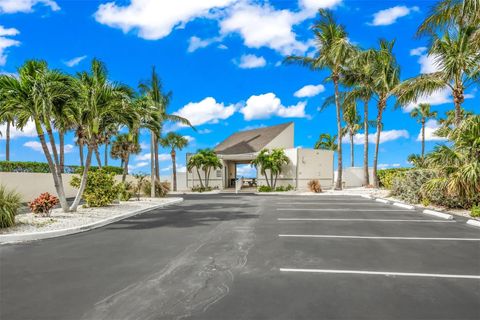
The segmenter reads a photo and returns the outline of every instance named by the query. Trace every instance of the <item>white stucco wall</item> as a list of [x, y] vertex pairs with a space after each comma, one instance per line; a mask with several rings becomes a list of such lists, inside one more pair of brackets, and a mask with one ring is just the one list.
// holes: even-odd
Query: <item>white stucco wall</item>
[[319, 180], [319, 181], [323, 189], [332, 187], [334, 172], [333, 161], [334, 151], [324, 150], [308, 149], [298, 148], [298, 171], [297, 190], [308, 190], [308, 182], [311, 180]]
[[[348, 167], [343, 169], [342, 176], [342, 181], [344, 182], [344, 186], [347, 187], [359, 187], [363, 186], [363, 167]], [[369, 167], [369, 178], [371, 185], [373, 182], [373, 168]], [[335, 182], [337, 178], [337, 171], [335, 171]]]
[[278, 148], [282, 148], [287, 149], [294, 148], [294, 124], [292, 123], [286, 128], [276, 137], [265, 146], [265, 148], [269, 149]]

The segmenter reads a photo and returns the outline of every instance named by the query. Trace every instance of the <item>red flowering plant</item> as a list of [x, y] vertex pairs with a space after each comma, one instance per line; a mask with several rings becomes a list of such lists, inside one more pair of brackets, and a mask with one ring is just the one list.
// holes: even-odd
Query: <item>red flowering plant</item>
[[37, 214], [41, 214], [43, 216], [50, 216], [50, 213], [53, 208], [59, 203], [59, 199], [55, 196], [50, 194], [47, 192], [45, 192], [31, 202], [29, 203], [29, 207], [33, 213]]

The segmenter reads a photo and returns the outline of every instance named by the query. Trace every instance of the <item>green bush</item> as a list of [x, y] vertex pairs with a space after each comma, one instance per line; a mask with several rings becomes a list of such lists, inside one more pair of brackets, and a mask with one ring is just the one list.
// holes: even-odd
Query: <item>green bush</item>
[[[87, 183], [82, 196], [88, 207], [99, 207], [106, 206], [114, 202], [118, 197], [121, 190], [120, 184], [117, 184], [115, 180], [115, 174], [106, 172], [103, 170], [99, 170], [89, 171], [87, 175]], [[74, 176], [70, 182], [71, 186], [78, 188], [80, 187], [81, 177], [79, 176]]]
[[472, 209], [471, 210], [471, 214], [470, 214], [471, 216], [476, 218], [480, 217], [480, 205], [473, 205]]
[[[50, 173], [50, 169], [48, 163], [40, 162], [27, 162], [5, 161], [0, 161], [0, 172], [17, 172], [40, 173]], [[64, 173], [70, 173], [83, 174], [83, 167], [71, 165], [71, 166], [68, 165], [64, 166]], [[105, 166], [101, 168], [106, 172], [118, 174], [123, 174], [123, 169], [118, 167], [110, 166]], [[98, 170], [98, 167], [94, 166], [90, 167], [90, 171]]]
[[127, 182], [120, 183], [119, 186], [119, 200], [122, 201], [128, 201], [135, 195], [134, 184], [131, 182], [125, 181]]
[[[167, 195], [170, 190], [170, 183], [165, 181], [163, 182], [155, 181], [156, 193], [156, 195], [160, 197], [164, 197]], [[150, 196], [151, 194], [151, 184], [150, 180], [145, 180], [142, 187], [142, 190], [145, 196]]]
[[401, 176], [410, 170], [412, 170], [409, 168], [392, 168], [388, 169], [382, 169], [377, 171], [377, 175], [380, 183], [380, 187], [382, 187], [388, 189], [392, 189], [393, 185], [393, 180], [397, 177]]
[[292, 185], [288, 184], [287, 186], [279, 186], [275, 188], [275, 191], [278, 192], [284, 192], [294, 190], [294, 187]]
[[214, 189], [211, 187], [206, 187], [194, 186], [196, 187], [192, 187], [191, 191], [194, 192], [199, 192], [199, 193], [211, 191]]
[[272, 192], [275, 190], [272, 187], [264, 185], [258, 187], [258, 192]]
[[392, 187], [392, 195], [396, 196], [401, 199], [409, 203], [417, 204], [422, 202], [424, 196], [422, 192], [422, 185], [431, 179], [436, 177], [434, 170], [422, 169], [417, 170], [412, 170], [406, 171], [401, 174], [396, 176], [393, 180]]
[[14, 191], [6, 189], [6, 187], [0, 184], [0, 228], [5, 228], [13, 226], [15, 223], [15, 216], [17, 212], [21, 205], [21, 196]]

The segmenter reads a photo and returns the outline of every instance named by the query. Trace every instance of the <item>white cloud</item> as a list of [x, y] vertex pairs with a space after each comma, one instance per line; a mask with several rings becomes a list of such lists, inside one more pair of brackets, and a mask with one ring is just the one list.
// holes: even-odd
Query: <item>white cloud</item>
[[390, 164], [386, 164], [382, 163], [377, 165], [379, 169], [392, 168], [396, 168], [402, 166], [398, 163]]
[[[196, 51], [198, 49], [204, 48], [210, 45], [211, 44], [222, 40], [222, 38], [221, 37], [217, 37], [205, 39], [202, 39], [198, 37], [194, 36], [192, 36], [189, 40], [189, 45], [187, 51], [191, 53], [192, 52]], [[222, 45], [219, 45], [218, 48], [223, 49]]]
[[[146, 153], [139, 155], [135, 156], [135, 160], [138, 161], [150, 161], [151, 153]], [[158, 155], [159, 159], [159, 161], [165, 161], [171, 159], [171, 155], [167, 153], [163, 153], [165, 154], [160, 154]]]
[[426, 47], [419, 47], [410, 50], [410, 55], [413, 56], [417, 56], [419, 57], [417, 61], [420, 65], [420, 72], [424, 74], [427, 73], [431, 73], [439, 71], [440, 68], [437, 61], [436, 60], [436, 56], [434, 55], [428, 55]]
[[41, 4], [48, 7], [53, 11], [57, 11], [61, 9], [55, 1], [51, 0], [0, 0], [0, 13], [8, 13], [8, 14], [21, 12], [24, 13], [29, 13], [33, 11], [33, 7], [38, 4]]
[[256, 169], [254, 168], [250, 165], [246, 164], [247, 165], [237, 165], [236, 170], [237, 176], [241, 176], [249, 178], [253, 178], [256, 177]]
[[249, 69], [262, 67], [266, 65], [266, 61], [264, 57], [251, 54], [241, 55], [240, 61], [236, 62], [239, 67], [243, 69]]
[[[38, 141], [28, 141], [23, 144], [24, 147], [27, 147], [35, 151], [42, 152], [43, 152], [43, 149], [41, 143]], [[74, 145], [70, 144], [65, 144], [64, 147], [64, 151], [67, 155], [67, 153], [71, 153], [74, 149]], [[51, 147], [49, 143], [47, 143], [47, 146], [50, 152], [52, 152], [51, 149]], [[56, 144], [56, 149], [57, 147], [58, 153], [60, 148], [58, 144]]]
[[236, 108], [233, 104], [225, 106], [223, 103], [217, 103], [213, 97], [208, 97], [199, 102], [193, 102], [189, 103], [174, 113], [188, 119], [193, 126], [201, 125], [207, 123], [217, 123], [221, 120], [225, 120], [234, 114]]
[[217, 48], [224, 50], [228, 49], [228, 47], [227, 46], [223, 44], [219, 44]]
[[189, 143], [191, 143], [195, 141], [195, 138], [191, 136], [187, 135], [185, 135], [184, 138], [186, 138]]
[[120, 29], [125, 33], [133, 30], [137, 31], [139, 37], [150, 40], [157, 40], [168, 36], [174, 28], [182, 27], [191, 21], [197, 18], [206, 18], [211, 17], [214, 9], [223, 9], [237, 0], [185, 0], [169, 1], [147, 0], [131, 0], [128, 5], [117, 4], [116, 2], [110, 2], [101, 4], [95, 14], [95, 18], [99, 23]]
[[243, 39], [244, 45], [250, 48], [268, 47], [284, 55], [296, 53], [301, 54], [308, 50], [308, 45], [297, 40], [296, 35], [293, 30], [293, 26], [303, 21], [308, 17], [304, 14], [300, 14], [287, 10], [277, 10], [267, 3], [261, 5], [257, 5], [246, 2], [238, 2], [232, 9], [227, 17], [220, 22], [220, 33], [224, 35], [232, 33], [238, 33]]
[[343, 1], [341, 0], [299, 0], [299, 4], [301, 8], [308, 11], [316, 13], [319, 9], [324, 8], [324, 9], [328, 8], [332, 8], [338, 5]]
[[150, 162], [148, 161], [141, 161], [134, 164], [129, 164], [128, 167], [129, 171], [135, 171], [137, 169], [149, 166], [150, 164]]
[[[33, 121], [28, 121], [27, 123], [22, 130], [19, 129], [15, 127], [10, 126], [10, 135], [11, 139], [13, 139], [23, 137], [36, 137], [37, 135], [35, 125]], [[0, 124], [0, 132], [3, 132], [2, 136], [0, 136], [0, 140], [5, 139], [6, 126], [5, 122], [4, 124]]]
[[[435, 120], [433, 119], [429, 119], [425, 124], [425, 141], [442, 141], [446, 140], [445, 138], [437, 136], [435, 133], [438, 128], [440, 127], [439, 123]], [[421, 141], [422, 138], [421, 133], [421, 128], [417, 137], [417, 141]]]
[[208, 134], [212, 132], [213, 131], [207, 128], [204, 129], [198, 130], [198, 133], [201, 134]]
[[68, 66], [69, 67], [73, 67], [77, 65], [87, 57], [88, 56], [84, 55], [82, 56], [76, 57], [64, 62], [64, 64]]
[[257, 129], [266, 127], [266, 125], [262, 124], [258, 124], [260, 125], [250, 125], [245, 127], [241, 129], [240, 130], [240, 131], [244, 131]]
[[402, 108], [403, 112], [409, 112], [411, 111], [421, 103], [427, 103], [433, 105], [439, 105], [451, 102], [452, 101], [451, 96], [451, 91], [449, 88], [445, 88], [437, 91], [432, 94], [427, 96], [423, 96], [419, 97], [416, 102], [407, 104], [407, 105]]
[[[402, 138], [409, 138], [410, 136], [407, 130], [387, 130], [381, 132], [380, 139], [380, 144], [387, 142], [396, 140]], [[357, 133], [354, 137], [354, 144], [359, 145], [364, 144], [365, 134], [363, 133]], [[375, 144], [376, 132], [368, 135], [369, 143]], [[342, 140], [343, 143], [349, 143], [349, 136], [344, 136]]]
[[244, 115], [244, 120], [263, 119], [268, 118], [274, 115], [285, 118], [289, 117], [296, 118], [302, 118], [307, 117], [305, 110], [306, 102], [300, 102], [295, 105], [289, 106], [287, 107], [282, 105], [280, 99], [273, 93], [265, 93], [267, 94], [256, 95], [252, 95], [247, 101], [245, 106], [241, 108], [240, 112]]
[[14, 39], [9, 38], [12, 36], [15, 36], [19, 34], [18, 30], [14, 28], [6, 28], [0, 25], [0, 66], [4, 66], [6, 63], [7, 59], [7, 55], [6, 50], [10, 47], [19, 46], [20, 42]]
[[411, 7], [401, 6], [397, 6], [379, 11], [373, 15], [373, 20], [369, 25], [378, 26], [382, 26], [394, 24], [397, 20], [399, 18], [409, 15], [410, 13], [419, 11], [419, 8], [415, 6]]
[[321, 84], [317, 85], [307, 85], [303, 87], [294, 93], [294, 96], [297, 97], [301, 98], [308, 97], [312, 97], [317, 95], [320, 93], [325, 91], [325, 87]]

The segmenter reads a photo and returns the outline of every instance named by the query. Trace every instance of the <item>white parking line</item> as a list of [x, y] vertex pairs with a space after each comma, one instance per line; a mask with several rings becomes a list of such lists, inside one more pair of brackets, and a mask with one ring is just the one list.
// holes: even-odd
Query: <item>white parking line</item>
[[338, 274], [348, 274], [371, 275], [396, 276], [417, 277], [425, 277], [442, 278], [465, 279], [475, 279], [480, 280], [480, 275], [468, 275], [446, 274], [417, 273], [394, 272], [376, 271], [350, 270], [321, 269], [306, 269], [284, 268], [280, 268], [280, 271], [285, 272], [315, 273]]
[[480, 238], [444, 238], [422, 237], [393, 237], [371, 236], [351, 236], [329, 235], [310, 235], [288, 234], [279, 234], [279, 237], [286, 237], [309, 238], [328, 238], [351, 239], [372, 239], [395, 240], [419, 240], [442, 241], [480, 241]]
[[[345, 202], [343, 201], [339, 201], [337, 202], [287, 202], [277, 203], [275, 204], [282, 205], [310, 205], [317, 204], [315, 205], [334, 204], [338, 204], [345, 205]], [[364, 205], [377, 206], [379, 205], [371, 202], [348, 202], [348, 204], [352, 204], [353, 203], [356, 205]]]
[[337, 208], [276, 208], [277, 211], [338, 211], [353, 212], [351, 211], [358, 212], [386, 212], [384, 211], [393, 212], [404, 212], [409, 213], [413, 212], [411, 210], [401, 209], [359, 209]]
[[415, 219], [358, 219], [326, 218], [278, 218], [277, 221], [343, 221], [366, 222], [414, 222], [423, 223], [421, 222], [428, 223], [457, 223], [454, 221], [437, 220]]

